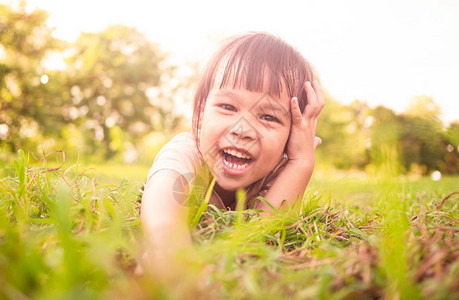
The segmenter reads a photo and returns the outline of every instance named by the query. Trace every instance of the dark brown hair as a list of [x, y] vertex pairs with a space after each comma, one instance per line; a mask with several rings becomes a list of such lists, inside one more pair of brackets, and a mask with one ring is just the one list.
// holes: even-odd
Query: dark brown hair
[[[313, 73], [308, 63], [298, 51], [278, 37], [265, 33], [251, 33], [231, 39], [219, 49], [210, 61], [203, 75], [198, 83], [194, 99], [194, 105], [192, 125], [194, 137], [198, 140], [198, 130], [200, 126], [201, 118], [207, 98], [214, 85], [217, 72], [223, 61], [228, 60], [224, 70], [221, 84], [219, 88], [230, 86], [234, 88], [244, 88], [250, 91], [259, 92], [266, 92], [279, 98], [283, 91], [286, 91], [289, 97], [297, 96], [301, 112], [306, 107], [307, 100], [303, 85], [307, 81], [313, 81]], [[269, 79], [265, 82], [265, 75]]]

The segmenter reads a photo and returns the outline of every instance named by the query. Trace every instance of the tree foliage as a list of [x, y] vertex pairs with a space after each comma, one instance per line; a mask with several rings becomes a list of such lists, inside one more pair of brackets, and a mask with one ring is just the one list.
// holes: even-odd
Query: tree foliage
[[152, 127], [154, 117], [158, 115], [158, 109], [151, 104], [147, 95], [148, 89], [158, 85], [160, 77], [159, 65], [163, 59], [159, 54], [159, 50], [135, 29], [123, 26], [113, 26], [100, 33], [83, 33], [71, 49], [74, 53], [67, 59], [68, 65], [68, 77], [67, 88], [70, 92], [70, 101], [64, 105], [64, 117], [69, 121], [77, 123], [85, 122], [82, 127], [92, 131], [92, 137], [103, 142], [105, 149], [106, 156], [109, 157], [121, 147], [113, 142], [116, 132], [122, 132], [135, 139], [140, 138], [153, 129], [161, 129]]
[[320, 115], [317, 135], [321, 137], [323, 141], [322, 145], [318, 149], [319, 160], [323, 161], [340, 169], [348, 169], [354, 167], [362, 167], [368, 163], [366, 153], [365, 120], [366, 120], [369, 108], [366, 104], [357, 101], [348, 106], [343, 106], [331, 97], [330, 95], [326, 94], [326, 107]]
[[400, 124], [397, 115], [391, 110], [382, 106], [377, 106], [372, 113], [374, 119], [371, 130], [371, 137], [370, 156], [374, 166], [378, 172], [385, 176], [395, 176], [400, 174], [400, 161], [398, 149], [398, 145], [400, 140]]
[[[82, 33], [75, 43], [66, 43], [52, 37], [52, 30], [46, 25], [47, 13], [39, 10], [29, 13], [22, 6], [16, 11], [2, 4], [0, 18], [0, 149], [13, 152], [21, 148], [34, 151], [48, 145], [59, 145], [72, 154], [84, 153], [89, 155], [100, 154], [107, 159], [138, 143], [150, 132], [165, 130], [164, 126], [169, 126], [168, 131], [172, 131], [180, 125], [181, 116], [173, 112], [174, 93], [178, 91], [177, 84], [172, 87], [165, 79], [174, 77], [174, 67], [165, 64], [166, 56], [160, 51], [158, 46], [147, 40], [144, 35], [135, 29], [121, 25], [111, 26], [102, 32], [96, 33]], [[49, 69], [46, 63], [53, 54], [62, 60], [64, 65], [63, 69]], [[182, 78], [183, 88], [189, 88], [188, 80]]]
[[[27, 146], [29, 138], [35, 135], [48, 134], [58, 127], [59, 115], [55, 110], [61, 97], [60, 93], [56, 94], [49, 86], [43, 84], [47, 79], [42, 62], [46, 55], [51, 51], [59, 49], [60, 43], [51, 36], [51, 31], [45, 23], [47, 16], [46, 12], [39, 10], [28, 13], [23, 9], [19, 11], [14, 11], [7, 6], [0, 4], [0, 127], [1, 146], [6, 146], [10, 151], [15, 151], [20, 147]], [[54, 102], [52, 107], [48, 104]]]
[[319, 119], [318, 134], [323, 140], [323, 144], [318, 148], [319, 160], [341, 169], [347, 169], [354, 168], [371, 171], [377, 174], [394, 175], [413, 172], [420, 175], [425, 175], [435, 170], [448, 174], [459, 174], [459, 123], [452, 123], [445, 129], [440, 120], [440, 110], [431, 97], [415, 97], [405, 113], [399, 114], [385, 107], [381, 106], [371, 109], [364, 103], [356, 101], [346, 106], [340, 104], [327, 95], [327, 104]]

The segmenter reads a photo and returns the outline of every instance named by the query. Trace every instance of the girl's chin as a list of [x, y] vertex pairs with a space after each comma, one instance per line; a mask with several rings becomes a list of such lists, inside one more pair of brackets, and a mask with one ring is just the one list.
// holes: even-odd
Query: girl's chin
[[229, 182], [227, 180], [223, 179], [224, 180], [216, 180], [216, 184], [217, 184], [219, 188], [229, 192], [234, 192], [240, 189], [244, 189], [247, 185], [245, 185]]

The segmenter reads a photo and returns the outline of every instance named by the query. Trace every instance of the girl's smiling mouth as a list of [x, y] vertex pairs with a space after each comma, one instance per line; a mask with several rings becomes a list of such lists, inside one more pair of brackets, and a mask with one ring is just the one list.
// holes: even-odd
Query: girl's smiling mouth
[[254, 160], [252, 156], [246, 151], [240, 149], [230, 148], [225, 148], [220, 151], [222, 161], [222, 165], [225, 172], [231, 175], [241, 175], [245, 173], [253, 164]]

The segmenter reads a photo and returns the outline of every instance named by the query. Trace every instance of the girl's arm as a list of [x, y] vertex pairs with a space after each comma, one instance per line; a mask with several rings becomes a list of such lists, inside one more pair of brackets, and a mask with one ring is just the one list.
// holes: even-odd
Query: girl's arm
[[167, 277], [167, 273], [172, 276], [178, 269], [176, 257], [181, 249], [191, 246], [191, 237], [187, 222], [188, 208], [184, 205], [186, 198], [186, 188], [179, 182], [186, 183], [185, 178], [177, 172], [172, 170], [161, 170], [154, 174], [146, 184], [142, 199], [141, 214], [141, 220], [147, 247], [145, 255], [148, 271], [159, 272]]
[[[315, 136], [318, 117], [324, 105], [324, 96], [319, 83], [315, 80], [313, 83], [307, 82], [303, 85], [307, 95], [308, 102], [302, 114], [295, 96], [291, 101], [292, 126], [287, 146], [288, 163], [275, 180], [264, 198], [276, 209], [280, 207], [285, 199], [292, 204], [298, 197], [302, 197], [311, 177], [315, 163], [315, 149], [322, 141]], [[254, 207], [258, 209], [268, 210], [269, 206], [259, 201]]]

